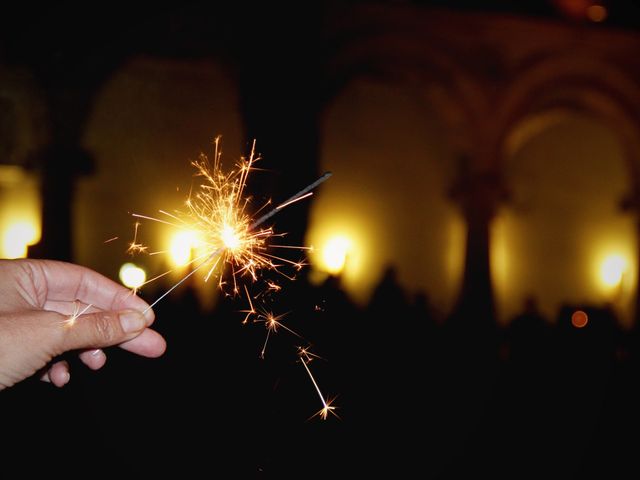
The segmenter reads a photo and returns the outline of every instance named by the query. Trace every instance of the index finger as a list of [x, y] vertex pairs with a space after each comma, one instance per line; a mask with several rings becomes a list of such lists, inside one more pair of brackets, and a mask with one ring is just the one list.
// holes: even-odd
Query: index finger
[[[44, 260], [40, 262], [47, 291], [47, 301], [71, 301], [78, 300], [86, 304], [90, 304], [102, 310], [116, 310], [132, 309], [142, 312], [146, 311], [150, 306], [146, 302], [123, 286], [88, 268], [78, 265], [64, 262], [49, 260]], [[153, 312], [150, 308], [146, 313], [147, 318], [153, 318]]]

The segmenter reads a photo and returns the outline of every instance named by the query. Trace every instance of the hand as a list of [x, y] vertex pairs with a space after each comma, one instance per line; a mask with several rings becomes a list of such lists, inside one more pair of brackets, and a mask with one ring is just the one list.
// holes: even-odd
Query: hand
[[0, 260], [0, 391], [44, 370], [41, 378], [60, 387], [70, 381], [69, 364], [65, 361], [50, 362], [57, 356], [67, 351], [77, 350], [83, 363], [96, 371], [106, 363], [106, 356], [102, 348], [115, 345], [139, 355], [156, 358], [164, 353], [166, 345], [161, 335], [148, 328], [153, 323], [154, 315], [148, 304], [124, 287], [85, 267], [59, 261], [26, 259], [22, 260]]

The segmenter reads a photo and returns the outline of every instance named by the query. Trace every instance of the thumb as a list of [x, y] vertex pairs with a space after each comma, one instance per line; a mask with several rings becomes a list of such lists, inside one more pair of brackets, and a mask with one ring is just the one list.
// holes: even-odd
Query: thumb
[[146, 320], [142, 313], [134, 310], [125, 310], [120, 312], [102, 311], [79, 316], [71, 326], [67, 329], [64, 342], [64, 349], [69, 350], [89, 348], [100, 348], [115, 345], [131, 339], [139, 335], [147, 326]]

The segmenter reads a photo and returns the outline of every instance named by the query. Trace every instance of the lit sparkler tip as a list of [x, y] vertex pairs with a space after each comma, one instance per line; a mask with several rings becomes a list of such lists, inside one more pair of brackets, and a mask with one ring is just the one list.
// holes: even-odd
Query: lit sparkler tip
[[332, 405], [336, 398], [337, 397], [333, 397], [327, 399], [324, 403], [324, 407], [317, 412], [312, 416], [309, 419], [315, 418], [316, 416], [321, 418], [323, 420], [327, 420], [329, 415], [330, 414], [334, 416], [340, 420], [340, 416], [335, 411], [338, 407]]

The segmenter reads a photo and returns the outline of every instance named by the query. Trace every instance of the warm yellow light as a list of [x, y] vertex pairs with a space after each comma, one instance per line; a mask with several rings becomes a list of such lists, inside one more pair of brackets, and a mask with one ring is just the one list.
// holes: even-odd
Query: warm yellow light
[[347, 255], [351, 247], [351, 243], [350, 239], [344, 236], [334, 236], [327, 241], [322, 250], [322, 260], [324, 269], [331, 274], [337, 274], [341, 272], [345, 266]]
[[238, 235], [234, 229], [230, 225], [225, 225], [221, 234], [222, 241], [225, 245], [225, 247], [232, 250], [240, 246], [240, 239]]
[[627, 267], [627, 263], [624, 257], [616, 253], [605, 258], [601, 266], [600, 273], [601, 279], [604, 285], [608, 287], [614, 287], [620, 284]]
[[39, 196], [39, 183], [37, 177], [16, 165], [0, 165], [0, 258], [18, 258], [27, 256], [27, 247], [35, 244], [40, 240], [41, 230], [41, 210]]
[[146, 279], [146, 272], [141, 268], [132, 263], [126, 263], [121, 266], [119, 273], [119, 277], [122, 283], [127, 287], [135, 289], [141, 287], [145, 283]]
[[172, 238], [170, 245], [170, 258], [174, 265], [179, 266], [184, 266], [191, 260], [192, 254], [192, 250], [196, 245], [196, 236], [194, 232], [188, 231], [182, 231], [175, 234]]
[[35, 224], [26, 220], [21, 220], [10, 224], [4, 231], [2, 245], [2, 258], [25, 258], [27, 255], [27, 246], [35, 244], [38, 240], [38, 230]]

